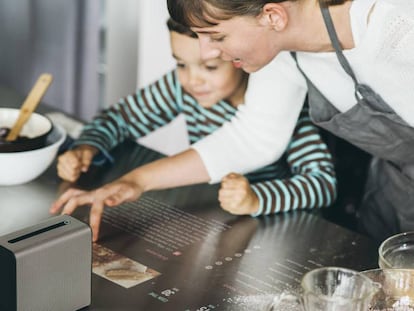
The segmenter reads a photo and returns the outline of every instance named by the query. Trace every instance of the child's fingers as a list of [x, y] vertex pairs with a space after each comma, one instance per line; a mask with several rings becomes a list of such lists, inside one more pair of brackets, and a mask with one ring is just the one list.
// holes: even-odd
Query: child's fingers
[[59, 164], [58, 163], [57, 170], [58, 176], [64, 180], [72, 182], [76, 181], [79, 178], [80, 174], [80, 168], [76, 168], [74, 169], [71, 167], [66, 166]]
[[92, 162], [93, 157], [94, 155], [91, 150], [85, 150], [82, 152], [81, 159], [81, 171], [83, 172], [87, 172]]
[[222, 178], [222, 182], [230, 182], [236, 179], [240, 176], [241, 176], [241, 175], [234, 173], [230, 173], [228, 174]]
[[238, 176], [236, 177], [231, 177], [222, 181], [221, 186], [222, 189], [233, 190], [235, 191], [245, 186], [245, 182], [243, 178]]
[[58, 174], [62, 179], [67, 180], [72, 182], [76, 180], [79, 177], [81, 168], [81, 163], [79, 158], [76, 153], [77, 152], [72, 151], [68, 151], [62, 155], [58, 158], [57, 169]]

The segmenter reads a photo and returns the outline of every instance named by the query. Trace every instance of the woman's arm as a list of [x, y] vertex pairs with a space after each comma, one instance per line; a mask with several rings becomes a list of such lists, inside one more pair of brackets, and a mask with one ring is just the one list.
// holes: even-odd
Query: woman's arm
[[135, 182], [144, 192], [152, 190], [158, 190], [182, 186], [208, 182], [210, 178], [201, 159], [196, 151], [191, 148], [176, 155], [160, 159], [137, 168], [120, 179], [126, 179]]
[[[225, 124], [215, 132], [192, 146], [199, 154], [207, 170], [212, 182], [219, 182], [222, 177], [231, 172], [243, 174], [257, 169], [273, 162], [281, 156], [285, 150], [292, 134], [307, 92], [306, 81], [297, 69], [295, 64], [289, 53], [281, 53], [268, 65], [259, 71], [250, 75], [244, 105], [239, 106], [239, 110], [231, 122]], [[286, 83], [288, 79], [291, 83]]]
[[161, 159], [135, 169], [116, 180], [92, 191], [85, 191], [72, 188], [63, 193], [52, 205], [50, 209], [50, 213], [57, 213], [60, 209], [62, 214], [71, 214], [80, 206], [87, 205], [91, 206], [89, 222], [93, 233], [93, 242], [98, 239], [99, 228], [103, 211], [105, 206], [112, 207], [116, 206], [124, 202], [137, 200], [144, 192], [151, 190], [162, 189], [206, 182], [210, 179], [201, 160], [196, 151], [190, 149], [175, 156]]

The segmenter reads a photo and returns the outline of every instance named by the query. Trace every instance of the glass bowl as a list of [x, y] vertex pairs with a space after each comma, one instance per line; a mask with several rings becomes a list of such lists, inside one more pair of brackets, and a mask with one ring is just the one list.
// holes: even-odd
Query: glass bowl
[[373, 311], [414, 311], [414, 270], [408, 269], [374, 269], [360, 272], [363, 275], [371, 279], [377, 286], [378, 290], [371, 301], [368, 310]]
[[414, 231], [406, 232], [392, 236], [382, 242], [380, 246], [378, 251], [379, 259], [378, 263], [379, 267], [384, 269], [391, 268], [414, 269]]

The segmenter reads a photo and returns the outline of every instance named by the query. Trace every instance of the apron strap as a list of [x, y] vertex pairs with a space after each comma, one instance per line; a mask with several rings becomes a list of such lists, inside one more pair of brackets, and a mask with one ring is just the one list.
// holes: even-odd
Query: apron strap
[[324, 5], [319, 0], [319, 3], [324, 21], [332, 44], [334, 48], [338, 59], [342, 67], [347, 74], [353, 79], [355, 86], [355, 96], [357, 100], [361, 99], [361, 95], [357, 92], [358, 86], [358, 82], [354, 73], [349, 63], [345, 57], [342, 52], [342, 48], [338, 39], [328, 7]]
[[308, 77], [307, 76], [303, 71], [301, 67], [300, 67], [298, 63], [297, 56], [296, 52], [291, 51], [290, 54], [293, 58], [295, 60], [296, 64], [297, 67], [304, 77]]

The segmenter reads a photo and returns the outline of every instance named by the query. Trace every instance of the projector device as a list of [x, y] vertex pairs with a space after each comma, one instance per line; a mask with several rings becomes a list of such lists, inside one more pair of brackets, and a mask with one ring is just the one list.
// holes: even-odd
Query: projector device
[[74, 311], [90, 305], [91, 299], [91, 264], [92, 260], [91, 241], [91, 231], [88, 225], [68, 215], [64, 215], [49, 218], [43, 222], [0, 237], [0, 311]]

